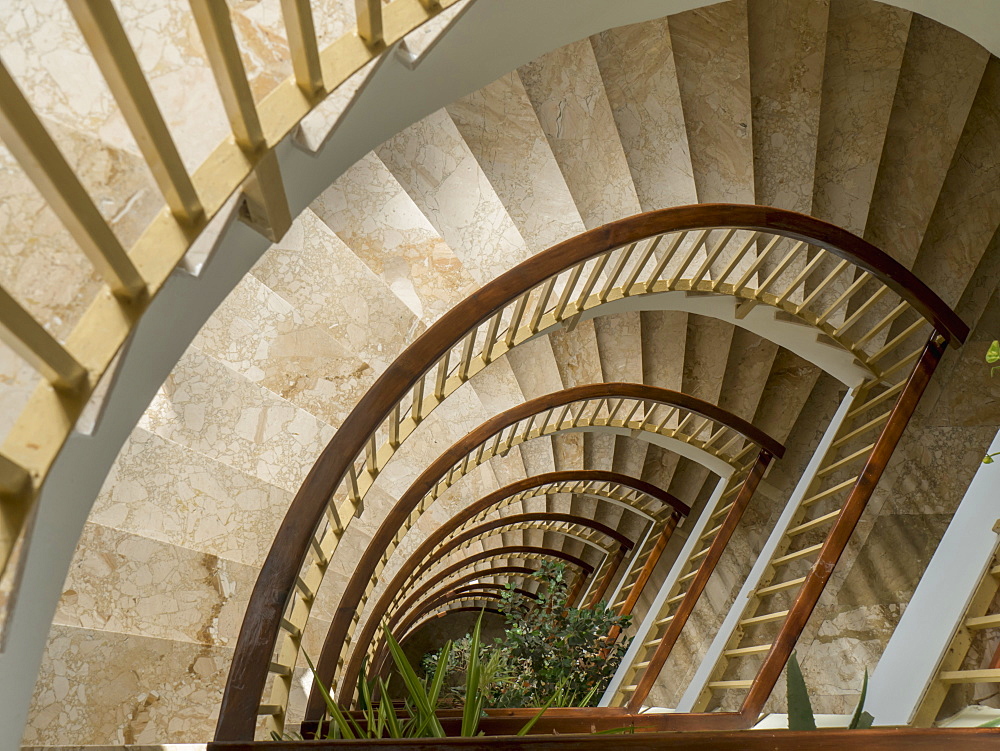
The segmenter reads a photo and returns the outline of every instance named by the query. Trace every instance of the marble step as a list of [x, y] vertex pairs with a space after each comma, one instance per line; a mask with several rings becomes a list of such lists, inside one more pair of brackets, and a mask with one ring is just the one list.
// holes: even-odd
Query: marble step
[[[737, 0], [670, 16], [668, 26], [698, 202], [754, 203], [754, 172], [747, 8], [745, 0]], [[726, 29], [728, 34], [723, 38], [718, 29]]]
[[446, 110], [523, 238], [529, 252], [536, 253], [584, 231], [585, 226], [519, 76], [515, 71], [502, 76], [487, 86], [448, 105]]
[[591, 37], [591, 43], [640, 206], [643, 211], [698, 202], [697, 193], [679, 89], [668, 19], [664, 18], [612, 29]]
[[461, 261], [470, 276], [481, 285], [500, 275], [531, 254], [517, 227], [453, 121], [445, 110], [439, 110], [391, 138], [376, 149], [376, 153], [434, 228]]
[[[992, 238], [1000, 223], [1000, 216], [995, 203], [1000, 187], [1000, 170], [993, 166], [987, 144], [993, 141], [1000, 130], [1000, 112], [995, 104], [1000, 90], [1000, 62], [992, 58], [988, 62], [928, 225], [913, 265], [913, 271], [950, 305], [958, 305], [986, 252], [991, 249]], [[992, 280], [988, 274], [982, 281], [987, 286]]]
[[369, 153], [350, 168], [311, 204], [311, 209], [418, 318], [428, 325], [480, 286], [464, 267], [460, 259], [442, 238], [392, 174], [375, 153]]
[[548, 53], [517, 70], [518, 74], [585, 226], [590, 229], [613, 220], [639, 213], [641, 208], [592, 46], [589, 40], [581, 40]]

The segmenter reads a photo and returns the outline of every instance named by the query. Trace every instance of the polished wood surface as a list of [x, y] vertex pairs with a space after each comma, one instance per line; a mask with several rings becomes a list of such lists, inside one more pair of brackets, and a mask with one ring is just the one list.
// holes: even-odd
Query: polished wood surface
[[[238, 640], [220, 711], [216, 739], [225, 740], [253, 738], [257, 712], [284, 611], [308, 552], [313, 533], [322, 522], [327, 505], [372, 435], [429, 369], [445, 355], [472, 327], [485, 323], [503, 307], [545, 279], [601, 253], [663, 232], [713, 227], [734, 227], [782, 232], [842, 257], [875, 275], [932, 322], [944, 336], [962, 342], [968, 336], [968, 327], [943, 301], [905, 267], [863, 239], [829, 223], [794, 212], [753, 205], [705, 204], [658, 210], [610, 223], [574, 237], [530, 258], [475, 292], [442, 316], [386, 369], [346, 418], [305, 479], [282, 522], [252, 592]], [[773, 447], [765, 447], [779, 458]]]
[[772, 457], [763, 449], [758, 455], [721, 527], [672, 617], [667, 628], [636, 685], [636, 689], [627, 705], [629, 711], [638, 712], [654, 684], [713, 573], [769, 465]]

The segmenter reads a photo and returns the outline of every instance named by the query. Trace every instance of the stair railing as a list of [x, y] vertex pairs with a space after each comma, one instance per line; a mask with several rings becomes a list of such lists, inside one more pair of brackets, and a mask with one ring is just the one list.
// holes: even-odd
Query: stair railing
[[191, 8], [232, 132], [192, 174], [187, 169], [112, 3], [78, 1], [67, 4], [164, 200], [164, 205], [131, 248], [124, 247], [5, 66], [0, 62], [0, 138], [96, 271], [102, 284], [64, 342], [58, 339], [8, 290], [0, 289], [0, 339], [37, 373], [40, 379], [0, 449], [0, 573], [4, 573], [51, 466], [130, 333], [192, 245], [237, 191], [241, 193], [242, 218], [272, 241], [282, 237], [292, 220], [274, 150], [331, 92], [397, 42], [457, 0], [394, 0], [386, 5], [358, 0], [358, 27], [320, 50], [309, 0], [289, 0], [281, 4], [294, 73], [259, 101], [254, 101], [226, 2], [191, 0]]
[[[566, 241], [531, 258], [490, 283], [445, 314], [388, 368], [347, 418], [302, 485], [282, 524], [254, 590], [237, 646], [217, 729], [217, 739], [252, 738], [256, 715], [283, 622], [305, 624], [312, 601], [296, 589], [296, 581], [317, 568], [320, 580], [335, 547], [377, 476], [401, 444], [440, 402], [490, 363], [519, 344], [556, 327], [612, 310], [615, 304], [639, 304], [658, 295], [673, 295], [671, 305], [732, 300], [712, 311], [739, 325], [750, 326], [795, 351], [809, 352], [820, 366], [835, 371], [855, 385], [866, 376], [877, 381], [893, 377], [906, 365], [896, 357], [898, 346], [929, 322], [945, 339], [963, 341], [969, 328], [908, 269], [862, 239], [818, 219], [769, 207], [719, 204], [665, 209], [614, 222]], [[856, 314], [877, 291], [880, 305], [893, 305], [877, 323], [859, 328], [869, 309]], [[777, 269], [800, 257], [806, 263], [790, 281], [784, 273], [759, 274], [762, 264], [779, 258]], [[839, 259], [833, 271], [821, 270], [816, 258]], [[275, 687], [283, 682], [288, 663], [281, 659]], [[298, 647], [278, 646], [280, 655], [295, 656]], [[787, 333], [812, 329], [813, 334], [782, 339]], [[827, 292], [843, 287], [844, 291], [828, 302]], [[893, 334], [885, 344], [875, 338], [890, 330]], [[669, 305], [663, 297], [649, 305]]]
[[[597, 427], [629, 430], [632, 436], [640, 438], [645, 434], [668, 437], [671, 445], [723, 476], [753, 464], [759, 453], [781, 456], [785, 448], [750, 423], [705, 401], [677, 392], [639, 384], [610, 383], [579, 386], [529, 401], [492, 418], [444, 451], [412, 484], [386, 516], [357, 565], [345, 589], [316, 667], [322, 679], [334, 682], [340, 662], [345, 659], [341, 699], [348, 700], [357, 675], [363, 650], [371, 645], [383, 613], [373, 610], [361, 631], [358, 648], [346, 658], [365, 606], [394, 550], [418, 518], [440, 495], [469, 471], [498, 452], [504, 453], [524, 441], [580, 428], [584, 423]], [[311, 699], [307, 708], [307, 720], [322, 711], [322, 706]]]

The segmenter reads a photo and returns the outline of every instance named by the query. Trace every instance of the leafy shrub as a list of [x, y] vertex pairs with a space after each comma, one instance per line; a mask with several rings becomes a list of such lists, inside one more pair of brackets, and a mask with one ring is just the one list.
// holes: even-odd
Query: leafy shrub
[[[568, 590], [564, 565], [545, 561], [540, 570], [541, 587], [534, 598], [518, 593], [510, 583], [503, 592], [500, 609], [505, 618], [505, 636], [491, 645], [482, 645], [479, 660], [497, 660], [500, 671], [505, 677], [490, 684], [490, 707], [534, 707], [551, 700], [557, 706], [594, 706], [614, 674], [629, 645], [630, 638], [609, 643], [607, 636], [616, 625], [623, 631], [629, 624], [632, 616], [617, 616], [603, 601], [593, 608], [572, 608], [568, 606]], [[443, 656], [446, 661], [446, 683], [453, 687], [449, 695], [461, 698], [461, 677], [469, 663], [472, 652], [469, 636], [455, 641], [448, 653], [443, 650], [426, 655], [423, 661], [424, 674], [434, 675]]]

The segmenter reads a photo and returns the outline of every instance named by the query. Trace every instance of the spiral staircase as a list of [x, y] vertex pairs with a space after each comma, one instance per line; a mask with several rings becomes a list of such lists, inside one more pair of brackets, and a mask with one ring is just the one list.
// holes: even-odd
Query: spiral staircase
[[[785, 711], [778, 644], [796, 649], [819, 712], [851, 711], [865, 670], [876, 666], [1000, 423], [982, 354], [998, 328], [1000, 63], [966, 25], [869, 0], [730, 0], [718, 4], [650, 2], [574, 13], [493, 3], [323, 2], [163, 4], [154, 10], [85, 3], [19, 6], [4, 23], [4, 192], [9, 213], [4, 261], [4, 515], [5, 681], [20, 687], [24, 746], [119, 745], [245, 740], [316, 718], [302, 651], [311, 655], [348, 702], [361, 657], [384, 655], [376, 628], [386, 619], [408, 634], [461, 635], [463, 608], [492, 607], [491, 590], [510, 580], [531, 593], [539, 558], [567, 561], [579, 600], [630, 609], [640, 636], [604, 704], [677, 709], [692, 718], [714, 715], [732, 727], [749, 691], [766, 711]], [[82, 529], [55, 604], [35, 584], [33, 565], [45, 567], [48, 492], [87, 498], [87, 440], [107, 444], [101, 491], [65, 521]], [[954, 680], [924, 723], [971, 703], [990, 703], [992, 683]], [[526, 26], [523, 39], [474, 72], [452, 70], [477, 41], [495, 35], [498, 48]], [[847, 530], [811, 603], [793, 629], [799, 593], [828, 559], [828, 529]], [[10, 659], [48, 630], [36, 676], [12, 675]], [[980, 627], [980, 642], [950, 670], [981, 668], [997, 637]], [[116, 416], [114, 399], [139, 378], [137, 424]], [[868, 497], [857, 491], [874, 460], [883, 464]], [[457, 83], [417, 100], [452, 71]], [[205, 295], [170, 278], [204, 279]], [[32, 636], [16, 619], [36, 609]], [[41, 123], [62, 160], [31, 129]], [[17, 111], [14, 80], [31, 106]], [[120, 55], [124, 33], [137, 57]]]

